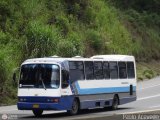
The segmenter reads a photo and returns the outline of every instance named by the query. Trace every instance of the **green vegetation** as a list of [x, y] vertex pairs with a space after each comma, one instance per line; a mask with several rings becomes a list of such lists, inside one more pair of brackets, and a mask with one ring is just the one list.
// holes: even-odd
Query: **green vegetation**
[[149, 62], [138, 62], [137, 67], [137, 79], [140, 80], [151, 79], [152, 78], [160, 75], [160, 66], [159, 61], [153, 61], [153, 60]]
[[12, 85], [12, 78], [13, 70], [20, 65], [23, 60], [30, 58], [57, 55], [67, 57], [78, 55], [88, 57], [97, 54], [125, 54], [134, 55], [139, 63], [138, 67], [138, 78], [140, 79], [151, 78], [159, 72], [150, 66], [145, 66], [153, 63], [148, 64], [144, 63], [153, 60], [160, 60], [160, 11], [159, 7], [160, 5], [160, 0], [132, 0], [134, 1], [126, 0], [55, 0], [1, 0], [0, 3], [0, 103], [11, 104], [16, 100], [16, 87]]
[[123, 22], [124, 25], [132, 36], [132, 41], [138, 44], [134, 47], [136, 47], [136, 51], [133, 51], [133, 54], [136, 56], [137, 60], [149, 61], [152, 59], [158, 60], [160, 57], [159, 51], [160, 51], [160, 27], [160, 11], [159, 7], [160, 5], [160, 1], [158, 0], [134, 0], [132, 1], [128, 0], [109, 0], [111, 5], [113, 5], [116, 9], [119, 15], [119, 19]]

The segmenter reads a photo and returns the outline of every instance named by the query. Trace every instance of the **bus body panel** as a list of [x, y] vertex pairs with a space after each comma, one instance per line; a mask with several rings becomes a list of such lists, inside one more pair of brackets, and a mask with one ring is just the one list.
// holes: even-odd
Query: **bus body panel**
[[129, 92], [130, 88], [130, 85], [133, 85], [133, 90], [136, 91], [136, 84], [135, 80], [131, 79], [129, 81], [129, 79], [127, 80], [120, 79], [116, 80], [91, 80], [85, 81], [87, 80], [76, 81], [75, 84], [77, 90], [79, 95], [84, 94], [94, 94], [109, 93], [124, 92]]
[[[134, 92], [133, 96], [130, 96], [129, 93], [113, 93], [103, 94], [87, 95], [79, 96], [81, 103], [80, 102], [81, 106], [81, 109], [93, 108], [100, 107], [108, 107], [112, 105], [112, 101], [115, 94], [117, 94], [119, 97], [120, 101], [119, 105], [125, 104], [136, 100], [136, 93]], [[97, 103], [101, 103], [99, 105], [95, 104]]]
[[[118, 104], [123, 104], [131, 102], [136, 100], [136, 83], [134, 79], [127, 80], [123, 79], [125, 80], [120, 79], [122, 80], [97, 80], [99, 81], [95, 80], [83, 81], [84, 80], [78, 81], [76, 81], [75, 84], [76, 87], [75, 87], [77, 91], [77, 96], [78, 94], [81, 104], [81, 109], [91, 108], [98, 107], [110, 106], [112, 105], [112, 101], [115, 94], [117, 94], [119, 97], [120, 103]], [[133, 85], [133, 93], [131, 96], [130, 93], [130, 85]], [[96, 106], [97, 101], [98, 102], [100, 103], [100, 106]]]

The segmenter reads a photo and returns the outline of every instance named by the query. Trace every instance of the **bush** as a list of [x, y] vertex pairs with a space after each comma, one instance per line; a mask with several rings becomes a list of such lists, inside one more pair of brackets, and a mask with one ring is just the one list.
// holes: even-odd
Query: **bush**
[[75, 32], [70, 32], [66, 39], [66, 40], [71, 42], [72, 43], [74, 47], [73, 48], [74, 52], [73, 55], [81, 55], [79, 56], [83, 55], [84, 51], [84, 46], [83, 39], [82, 35], [79, 35], [78, 31], [77, 33]]
[[144, 78], [150, 79], [154, 77], [154, 72], [152, 70], [148, 69], [146, 70], [144, 70], [143, 75], [146, 77]]
[[[2, 21], [5, 22], [6, 18], [10, 16], [11, 14], [10, 5], [9, 7], [10, 3], [9, 5], [9, 0], [1, 0], [0, 3], [0, 21]], [[3, 20], [4, 20], [5, 21], [3, 21]]]
[[[7, 77], [7, 73], [4, 59], [3, 58], [2, 59], [0, 55], [0, 88], [4, 89], [3, 88], [3, 85], [7, 78], [6, 75]], [[2, 91], [1, 90], [1, 92], [2, 92]]]
[[[4, 86], [4, 85], [7, 79], [7, 68], [6, 64], [4, 60], [4, 56], [0, 54], [0, 96], [4, 95], [3, 94], [4, 91], [5, 93]], [[0, 102], [1, 104], [1, 100], [0, 98]]]
[[69, 21], [65, 15], [61, 15], [57, 17], [56, 20], [56, 24], [61, 30], [62, 34], [67, 35], [70, 30], [71, 26], [70, 28]]
[[154, 75], [154, 73], [151, 69], [148, 69], [144, 70], [143, 74], [150, 73], [148, 74]]
[[91, 45], [94, 50], [98, 53], [100, 53], [104, 48], [104, 41], [102, 40], [100, 35], [99, 32], [93, 30], [89, 30], [87, 33], [86, 41], [90, 44], [88, 45]]
[[4, 33], [5, 32], [0, 31], [0, 44], [1, 48], [3, 44], [3, 46], [7, 45], [7, 44], [9, 41], [10, 40], [9, 35]]
[[59, 42], [57, 46], [57, 52], [56, 52], [59, 56], [66, 57], [71, 57], [77, 54], [75, 54], [75, 49], [73, 43], [69, 41], [65, 40], [63, 40]]
[[137, 80], [143, 81], [145, 79], [143, 78], [145, 77], [141, 76], [136, 77], [139, 79]]
[[27, 39], [24, 46], [25, 46], [25, 50], [27, 55], [26, 54], [26, 58], [29, 57], [40, 57], [49, 56], [55, 53], [56, 49], [56, 46], [59, 40], [60, 40], [60, 36], [58, 35], [57, 31], [54, 27], [48, 26], [46, 26], [40, 23], [36, 22], [31, 22], [28, 27], [28, 29], [26, 35]]
[[147, 79], [151, 79], [153, 77], [152, 74], [146, 73], [145, 76]]

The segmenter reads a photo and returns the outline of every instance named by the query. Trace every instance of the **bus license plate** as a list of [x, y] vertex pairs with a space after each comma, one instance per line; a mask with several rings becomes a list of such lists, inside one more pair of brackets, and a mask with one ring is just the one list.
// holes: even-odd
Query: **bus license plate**
[[39, 108], [39, 104], [33, 104], [33, 108]]

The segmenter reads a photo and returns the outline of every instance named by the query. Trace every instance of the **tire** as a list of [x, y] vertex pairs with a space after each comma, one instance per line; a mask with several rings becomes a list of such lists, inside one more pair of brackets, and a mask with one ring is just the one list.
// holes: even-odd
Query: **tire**
[[115, 95], [112, 102], [112, 107], [111, 105], [112, 110], [114, 110], [118, 109], [119, 100], [117, 95]]
[[71, 110], [66, 111], [70, 114], [68, 115], [74, 115], [78, 114], [79, 110], [79, 103], [77, 99], [74, 99], [72, 105]]
[[33, 114], [37, 117], [40, 117], [42, 115], [43, 111], [44, 110], [32, 110]]

